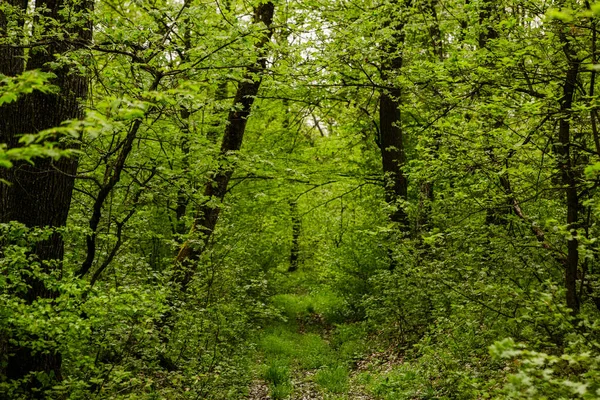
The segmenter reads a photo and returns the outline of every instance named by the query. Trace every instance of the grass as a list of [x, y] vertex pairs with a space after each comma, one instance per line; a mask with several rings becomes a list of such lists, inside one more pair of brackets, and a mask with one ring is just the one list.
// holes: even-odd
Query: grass
[[269, 333], [265, 334], [261, 339], [259, 343], [259, 347], [264, 353], [267, 358], [290, 359], [294, 357], [297, 351], [296, 346], [297, 334], [282, 327], [276, 327], [278, 328], [271, 329]]
[[346, 311], [346, 307], [344, 301], [331, 291], [323, 290], [304, 295], [292, 294], [281, 294], [274, 296], [271, 300], [273, 305], [281, 311], [288, 321], [292, 323], [296, 321], [308, 320], [311, 316], [321, 316], [326, 324], [331, 324], [343, 322]]
[[317, 370], [312, 379], [327, 395], [342, 398], [349, 390], [350, 382], [347, 364], [361, 355], [364, 351], [364, 330], [358, 325], [337, 325], [332, 336], [327, 335], [331, 343], [323, 337], [324, 329], [331, 328], [345, 317], [345, 303], [331, 291], [323, 290], [305, 295], [293, 294], [278, 294], [271, 299], [273, 305], [278, 308], [287, 321], [272, 325], [264, 331], [257, 345], [264, 357], [264, 366], [262, 370], [262, 377], [270, 386], [272, 399], [284, 399], [290, 396], [293, 390], [292, 371]]
[[428, 382], [419, 375], [417, 371], [411, 370], [409, 366], [400, 366], [388, 372], [362, 372], [357, 378], [357, 382], [362, 385], [372, 394], [381, 399], [390, 400], [414, 398], [431, 399], [433, 395], [430, 390]]
[[273, 360], [265, 369], [263, 374], [263, 378], [274, 385], [279, 385], [289, 383], [291, 379], [291, 376], [289, 366], [285, 361], [279, 360]]
[[345, 325], [338, 325], [331, 339], [331, 345], [336, 350], [339, 359], [349, 363], [351, 363], [363, 357], [368, 352], [368, 347], [366, 341], [366, 333], [364, 327], [359, 324], [347, 324]]
[[315, 375], [314, 381], [326, 390], [333, 393], [340, 394], [347, 392], [349, 388], [349, 372], [347, 368], [343, 366], [337, 365], [338, 366], [327, 367], [318, 371]]
[[328, 343], [320, 336], [316, 334], [306, 334], [301, 337], [297, 344], [297, 356], [300, 367], [304, 369], [314, 369], [335, 363], [337, 359], [335, 352], [330, 347]]
[[265, 335], [260, 341], [259, 346], [268, 360], [278, 359], [293, 362], [301, 368], [309, 370], [336, 363], [337, 359], [336, 354], [322, 337], [316, 334], [303, 334], [290, 331], [280, 327]]
[[281, 385], [276, 385], [271, 387], [271, 398], [275, 400], [281, 400], [287, 398], [292, 393], [293, 389], [292, 385], [290, 384], [283, 384]]
[[274, 359], [264, 368], [263, 375], [263, 379], [270, 384], [269, 385], [272, 399], [278, 400], [287, 398], [293, 392], [293, 386], [291, 380], [291, 371], [287, 360], [278, 359]]

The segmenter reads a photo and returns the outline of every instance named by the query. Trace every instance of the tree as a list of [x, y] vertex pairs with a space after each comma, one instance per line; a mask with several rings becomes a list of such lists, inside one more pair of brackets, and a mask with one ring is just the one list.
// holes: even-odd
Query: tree
[[405, 141], [400, 110], [402, 103], [402, 89], [389, 79], [391, 73], [399, 74], [404, 62], [403, 56], [405, 36], [404, 28], [407, 11], [410, 7], [410, 2], [405, 4], [399, 3], [393, 3], [394, 7], [392, 13], [398, 13], [398, 18], [385, 23], [393, 31], [383, 51], [390, 55], [391, 59], [382, 61], [381, 72], [381, 78], [385, 85], [391, 85], [390, 89], [385, 89], [380, 96], [379, 116], [380, 142], [385, 186], [386, 200], [394, 209], [390, 216], [390, 220], [400, 225], [400, 230], [405, 232], [410, 230], [408, 216], [402, 203], [408, 201], [408, 185], [405, 170], [407, 160], [406, 158]]
[[[0, 107], [0, 140], [8, 145], [9, 149], [19, 147], [20, 134], [34, 134], [59, 126], [66, 121], [83, 117], [82, 106], [88, 91], [88, 79], [79, 73], [76, 66], [65, 59], [70, 53], [84, 47], [91, 38], [91, 25], [87, 16], [91, 2], [44, 2], [35, 4], [35, 20], [32, 29], [25, 24], [27, 7], [27, 2], [5, 2], [0, 12], [0, 31], [5, 39], [0, 45], [0, 73], [9, 76], [16, 76], [25, 71], [41, 70], [54, 73], [55, 77], [51, 82], [57, 88], [53, 93], [34, 92], [20, 97], [17, 101]], [[29, 286], [20, 296], [28, 303], [52, 298], [57, 294], [35, 275], [35, 266], [39, 267], [41, 272], [49, 274], [60, 274], [64, 250], [64, 243], [59, 230], [66, 225], [77, 168], [77, 157], [68, 157], [56, 161], [43, 158], [35, 158], [30, 162], [16, 162], [11, 169], [1, 171], [2, 177], [8, 184], [0, 184], [0, 222], [17, 221], [30, 228], [50, 228], [49, 238], [37, 242], [31, 254], [30, 271], [23, 271]], [[33, 348], [30, 343], [15, 345], [9, 344], [6, 371], [8, 379], [22, 381], [24, 390], [32, 390], [48, 384], [34, 376], [35, 371], [43, 371], [50, 383], [62, 379], [61, 368], [61, 355], [57, 351], [55, 344], [42, 351]], [[63, 39], [55, 40], [46, 45], [41, 37], [30, 36], [31, 29], [38, 35], [50, 36], [57, 35]], [[50, 141], [63, 141], [63, 146], [74, 146], [74, 143], [57, 135], [46, 139]], [[68, 12], [80, 14], [80, 19], [72, 24], [67, 24]], [[16, 29], [17, 40], [11, 40], [7, 29]], [[25, 45], [28, 41], [33, 44], [25, 54]], [[64, 28], [52, 28], [53, 23]], [[41, 338], [31, 338], [32, 342]]]
[[[233, 109], [229, 112], [220, 150], [221, 163], [212, 177], [205, 185], [204, 196], [208, 198], [207, 202], [198, 209], [190, 231], [190, 235], [198, 234], [203, 235], [204, 247], [214, 230], [221, 210], [218, 203], [222, 202], [227, 192], [228, 185], [234, 170], [227, 162], [227, 157], [240, 150], [244, 136], [247, 120], [250, 115], [255, 98], [258, 93], [261, 83], [262, 75], [267, 67], [267, 50], [273, 31], [272, 27], [274, 11], [274, 3], [267, 2], [254, 7], [253, 23], [266, 26], [266, 31], [255, 45], [257, 56], [255, 63], [248, 69], [237, 89], [233, 104]], [[181, 286], [181, 290], [185, 292], [193, 276], [198, 259], [204, 248], [193, 248], [188, 240], [181, 248], [176, 258], [177, 270], [173, 279]], [[217, 202], [216, 206], [213, 202]]]

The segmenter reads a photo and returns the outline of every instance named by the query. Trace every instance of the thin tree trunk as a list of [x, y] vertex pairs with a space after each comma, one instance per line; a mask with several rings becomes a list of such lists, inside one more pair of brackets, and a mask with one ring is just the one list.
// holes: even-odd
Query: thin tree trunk
[[565, 277], [566, 299], [567, 306], [572, 310], [573, 314], [578, 314], [580, 306], [577, 291], [577, 282], [579, 259], [578, 247], [579, 243], [577, 234], [579, 211], [579, 198], [577, 184], [577, 173], [571, 153], [571, 109], [576, 88], [580, 65], [580, 61], [563, 32], [560, 36], [563, 44], [563, 48], [568, 64], [560, 105], [560, 116], [557, 143], [555, 147], [562, 182], [565, 188], [567, 211], [567, 227], [572, 236], [567, 244], [567, 258], [565, 264]]
[[[84, 277], [90, 270], [94, 263], [96, 252], [96, 242], [98, 229], [101, 219], [105, 201], [119, 182], [128, 157], [133, 149], [133, 145], [139, 130], [142, 125], [143, 118], [138, 118], [132, 123], [126, 136], [122, 143], [121, 149], [110, 171], [105, 172], [105, 180], [97, 194], [94, 203], [91, 216], [89, 222], [90, 233], [86, 236], [86, 242], [87, 252], [86, 257], [81, 267], [76, 274], [79, 277]], [[149, 89], [151, 91], [155, 90], [158, 88], [162, 75], [156, 75]], [[151, 113], [154, 107], [150, 106], [146, 113]]]
[[[215, 118], [209, 126], [206, 135], [207, 139], [213, 144], [217, 144], [219, 137], [219, 130], [222, 124], [223, 107], [220, 103], [228, 97], [228, 81], [224, 79], [217, 84], [214, 96], [215, 104], [212, 112]], [[183, 153], [183, 157], [182, 162], [186, 171], [189, 164], [190, 142], [191, 137], [190, 120], [192, 113], [189, 107], [182, 106], [180, 112], [182, 140], [181, 141], [181, 149]], [[177, 203], [175, 211], [176, 215], [175, 233], [182, 235], [187, 231], [185, 222], [189, 201], [189, 196], [184, 186], [181, 186], [177, 194]], [[191, 32], [187, 25], [184, 34], [184, 49], [182, 53], [182, 62], [189, 62], [189, 52], [192, 47], [191, 42]], [[229, 12], [232, 4], [228, 1], [223, 1], [221, 5], [224, 11]], [[189, 19], [186, 18], [185, 22], [189, 24]], [[186, 0], [186, 4], [190, 2], [190, 0]]]
[[[505, 225], [509, 214], [514, 210], [508, 194], [510, 190], [510, 182], [507, 174], [502, 174], [499, 178], [500, 188], [501, 186], [504, 198], [499, 204], [494, 204], [486, 210], [486, 217], [485, 221], [487, 225]], [[487, 0], [483, 2], [479, 11], [479, 30], [478, 43], [480, 51], [485, 49], [489, 41], [498, 38], [498, 33], [495, 29], [492, 20], [495, 4], [491, 1]], [[504, 168], [497, 160], [492, 146], [488, 146], [485, 151], [490, 157], [497, 168]], [[502, 121], [495, 121], [494, 126], [489, 126], [485, 121], [484, 124], [491, 129], [498, 129], [502, 127]], [[480, 91], [479, 94], [483, 97], [490, 96]], [[486, 119], [491, 119], [491, 116], [485, 116]], [[491, 67], [488, 62], [487, 66]]]
[[[191, 111], [186, 105], [182, 105], [180, 110], [181, 130], [182, 137], [180, 145], [183, 155], [182, 163], [186, 169], [189, 163], [190, 141], [190, 123]], [[182, 185], [178, 190], [177, 197], [176, 214], [175, 233], [184, 234], [186, 229], [184, 217], [185, 217], [189, 200], [185, 189]], [[191, 40], [191, 31], [188, 25], [190, 21], [188, 16], [183, 20], [184, 26], [183, 32], [184, 42], [184, 48], [181, 54], [181, 60], [184, 64], [189, 62], [189, 52], [192, 47]], [[185, 0], [186, 9], [191, 0]]]
[[227, 191], [228, 185], [234, 170], [233, 166], [226, 162], [226, 157], [232, 152], [240, 151], [248, 117], [251, 112], [253, 103], [261, 84], [260, 76], [266, 69], [267, 57], [266, 59], [267, 46], [273, 33], [272, 28], [274, 6], [272, 2], [267, 2], [255, 7], [253, 20], [255, 24], [263, 24], [267, 27], [267, 31], [262, 38], [255, 46], [258, 56], [257, 61], [247, 71], [236, 92], [234, 103], [235, 108], [230, 111], [221, 144], [220, 155], [224, 163], [216, 171], [205, 187], [204, 194], [210, 201], [201, 206], [197, 211], [190, 232], [190, 236], [201, 235], [204, 243], [202, 247], [193, 247], [189, 239], [183, 244], [176, 258], [176, 269], [173, 280], [180, 285], [181, 290], [185, 292], [195, 272], [197, 262], [214, 230], [222, 207], [214, 204], [223, 200]]
[[479, 36], [478, 40], [479, 48], [485, 48], [487, 44], [490, 40], [498, 38], [498, 33], [495, 29], [491, 21], [493, 16], [494, 7], [496, 3], [493, 1], [487, 0], [483, 2], [483, 3], [481, 8], [479, 12]]
[[[437, 0], [428, 0], [424, 2], [424, 13], [432, 18], [433, 22], [429, 24], [428, 28], [433, 54], [439, 63], [444, 61], [444, 50], [442, 36], [439, 25], [438, 15], [436, 10]], [[420, 188], [419, 215], [417, 223], [417, 231], [424, 229], [428, 229], [431, 222], [431, 216], [432, 204], [435, 199], [434, 181], [421, 181]], [[437, 160], [441, 140], [441, 136], [437, 128], [434, 132], [433, 157]]]
[[288, 268], [288, 272], [293, 272], [297, 270], [299, 265], [299, 258], [300, 248], [299, 243], [301, 228], [301, 220], [297, 208], [297, 203], [294, 201], [290, 201], [290, 208], [292, 227], [292, 238], [290, 254], [290, 263]]

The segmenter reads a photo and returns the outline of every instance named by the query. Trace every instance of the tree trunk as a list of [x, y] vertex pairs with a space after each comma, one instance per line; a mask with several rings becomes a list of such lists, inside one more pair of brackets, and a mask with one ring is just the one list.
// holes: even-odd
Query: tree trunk
[[290, 209], [292, 225], [292, 238], [290, 254], [290, 263], [288, 268], [288, 272], [293, 272], [297, 270], [299, 265], [299, 258], [300, 248], [299, 243], [301, 227], [301, 220], [299, 214], [298, 216], [297, 203], [294, 201], [290, 201]]
[[579, 241], [577, 237], [579, 206], [579, 198], [577, 184], [577, 173], [571, 153], [571, 110], [577, 83], [577, 77], [579, 72], [580, 62], [563, 32], [561, 36], [564, 51], [568, 64], [560, 105], [560, 116], [557, 143], [555, 147], [562, 182], [564, 186], [567, 209], [567, 229], [573, 234], [567, 245], [567, 258], [565, 264], [565, 275], [566, 301], [568, 307], [572, 310], [573, 314], [578, 314], [580, 305], [577, 290], [577, 282], [579, 258], [578, 247]]
[[233, 166], [226, 162], [226, 158], [230, 153], [239, 151], [241, 147], [248, 117], [249, 117], [255, 97], [258, 93], [261, 82], [260, 76], [266, 69], [267, 60], [266, 56], [267, 46], [273, 33], [272, 28], [274, 6], [272, 2], [267, 2], [255, 7], [253, 20], [255, 24], [263, 23], [267, 28], [267, 32], [255, 46], [258, 56], [257, 60], [247, 71], [236, 92], [234, 103], [234, 107], [229, 113], [227, 122], [221, 145], [220, 154], [222, 163], [209, 181], [205, 187], [204, 194], [210, 201], [201, 206], [197, 212], [192, 225], [190, 236], [201, 234], [204, 243], [200, 248], [192, 246], [189, 240], [183, 244], [176, 258], [176, 269], [173, 280], [180, 285], [181, 290], [185, 292], [195, 272], [197, 262], [214, 230], [222, 207], [214, 204], [223, 200], [227, 191], [228, 185], [234, 170]]
[[[51, 69], [46, 64], [55, 60], [54, 54], [64, 55], [78, 46], [58, 40], [41, 49], [32, 49], [26, 66], [22, 58], [23, 52], [8, 45], [0, 46], [0, 73], [13, 77], [25, 70], [39, 69], [53, 72], [57, 76], [51, 83], [59, 87], [59, 92], [51, 94], [36, 92], [22, 96], [16, 102], [0, 107], [0, 142], [6, 142], [9, 148], [18, 147], [19, 134], [36, 133], [42, 130], [58, 126], [66, 120], [77, 119], [83, 116], [81, 101], [86, 97], [88, 88], [87, 79], [73, 71], [67, 65]], [[25, 162], [18, 162], [10, 169], [0, 171], [0, 177], [11, 184], [0, 184], [0, 222], [18, 221], [31, 228], [38, 227], [57, 228], [65, 226], [69, 210], [77, 165], [77, 158], [63, 158], [58, 161], [36, 158], [33, 165]], [[30, 398], [44, 395], [39, 391], [36, 395], [30, 390], [43, 388], [44, 384], [30, 375], [33, 371], [43, 371], [51, 378], [50, 382], [61, 380], [61, 357], [56, 348], [46, 348], [44, 354], [34, 351], [27, 343], [41, 339], [37, 337], [20, 338], [19, 345], [11, 345], [6, 359], [8, 380], [23, 380], [21, 389], [29, 393]], [[49, 239], [37, 242], [31, 253], [40, 263], [45, 273], [60, 267], [64, 252], [63, 240], [59, 232], [53, 232]], [[39, 299], [55, 298], [56, 294], [47, 288], [43, 281], [30, 277], [26, 281], [30, 287], [21, 297], [30, 304]], [[67, 5], [62, 1], [37, 1], [35, 6], [47, 16], [65, 24], [58, 12]], [[79, 44], [91, 39], [91, 25], [87, 19], [83, 19], [81, 25], [70, 29], [69, 34], [78, 36]], [[0, 31], [5, 31], [7, 24], [6, 16], [0, 16]], [[26, 9], [27, 5], [24, 1], [11, 1], [12, 5]], [[92, 5], [84, 2], [76, 6], [81, 12]]]
[[408, 231], [409, 227], [408, 215], [404, 209], [404, 205], [399, 203], [407, 200], [408, 184], [404, 171], [406, 159], [400, 109], [402, 93], [401, 89], [392, 85], [389, 81], [391, 73], [396, 73], [401, 70], [403, 63], [402, 49], [405, 37], [403, 30], [405, 22], [398, 22], [394, 27], [395, 33], [385, 47], [386, 52], [392, 55], [391, 59], [384, 62], [381, 68], [382, 79], [385, 86], [391, 86], [380, 94], [379, 116], [380, 128], [380, 137], [385, 196], [386, 202], [394, 208], [389, 217], [391, 221], [398, 224], [402, 232]]
[[[428, 0], [423, 3], [424, 14], [431, 17], [432, 22], [428, 24], [428, 28], [431, 46], [434, 58], [442, 64], [444, 60], [444, 51], [443, 40], [439, 24], [439, 20], [436, 8], [438, 0]], [[435, 198], [434, 181], [426, 180], [420, 183], [420, 191], [419, 210], [416, 231], [426, 230], [430, 228], [432, 205]], [[435, 128], [433, 137], [434, 141], [432, 150], [434, 159], [437, 160], [441, 141], [441, 135], [437, 129]]]
[[[406, 163], [406, 158], [400, 108], [402, 103], [402, 90], [390, 81], [391, 75], [399, 73], [403, 65], [403, 59], [402, 50], [405, 38], [404, 27], [405, 21], [386, 21], [385, 26], [393, 26], [394, 32], [392, 36], [383, 47], [384, 52], [391, 55], [390, 59], [383, 61], [380, 70], [383, 83], [387, 88], [381, 91], [379, 102], [379, 128], [382, 163], [385, 200], [392, 210], [388, 217], [399, 230], [401, 234], [407, 234], [410, 230], [409, 218], [403, 203], [408, 200], [408, 183], [404, 170]], [[392, 249], [388, 247], [389, 269], [394, 271], [396, 264]], [[394, 6], [401, 7], [400, 3], [395, 1]], [[410, 0], [406, 5], [407, 9], [410, 5]]]

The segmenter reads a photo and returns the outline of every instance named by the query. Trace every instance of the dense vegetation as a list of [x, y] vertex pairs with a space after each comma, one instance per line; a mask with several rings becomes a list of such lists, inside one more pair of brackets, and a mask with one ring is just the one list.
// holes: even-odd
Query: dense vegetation
[[598, 26], [600, 4], [577, 0], [96, 0], [4, 0], [0, 1], [0, 399], [318, 399], [600, 399], [600, 120]]

